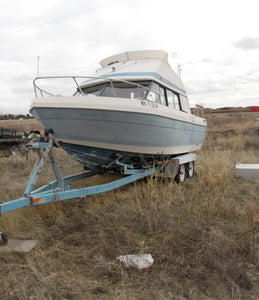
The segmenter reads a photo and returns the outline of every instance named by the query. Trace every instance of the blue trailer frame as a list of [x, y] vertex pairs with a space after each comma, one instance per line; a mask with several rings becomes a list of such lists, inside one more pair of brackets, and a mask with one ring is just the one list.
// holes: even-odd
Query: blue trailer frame
[[[47, 141], [41, 142], [30, 142], [26, 144], [26, 148], [31, 149], [36, 149], [37, 153], [37, 158], [24, 192], [24, 196], [18, 199], [0, 204], [0, 215], [25, 207], [36, 206], [49, 203], [79, 198], [84, 198], [88, 196], [105, 192], [110, 191], [138, 180], [151, 175], [160, 177], [175, 178], [179, 182], [183, 182], [187, 173], [187, 177], [193, 177], [194, 163], [197, 154], [191, 153], [184, 154], [173, 158], [166, 162], [155, 165], [149, 165], [145, 166], [141, 169], [135, 169], [133, 166], [125, 164], [119, 161], [120, 157], [117, 158], [106, 167], [106, 173], [112, 164], [116, 164], [121, 169], [120, 173], [124, 177], [104, 184], [74, 189], [70, 189], [70, 183], [91, 176], [98, 175], [94, 172], [89, 170], [81, 173], [63, 177], [54, 149], [55, 144], [59, 147], [58, 143], [50, 133]], [[57, 179], [37, 189], [33, 190], [40, 174], [48, 158], [51, 162], [52, 168], [56, 178]], [[8, 238], [4, 233], [0, 232], [0, 246], [7, 244]]]
[[[87, 196], [110, 191], [155, 173], [161, 169], [162, 165], [158, 166], [147, 166], [142, 169], [134, 169], [133, 166], [124, 164], [115, 159], [113, 163], [121, 167], [121, 173], [124, 177], [111, 182], [99, 185], [74, 189], [70, 189], [69, 183], [91, 176], [98, 175], [94, 172], [88, 171], [64, 177], [63, 176], [56, 157], [54, 149], [54, 138], [50, 137], [48, 142], [30, 142], [25, 146], [29, 149], [36, 149], [38, 155], [37, 160], [32, 171], [24, 193], [24, 197], [0, 204], [0, 215], [25, 207], [36, 206], [53, 202], [79, 198], [84, 198]], [[50, 161], [56, 178], [57, 179], [53, 181], [33, 191], [33, 189], [48, 157]]]

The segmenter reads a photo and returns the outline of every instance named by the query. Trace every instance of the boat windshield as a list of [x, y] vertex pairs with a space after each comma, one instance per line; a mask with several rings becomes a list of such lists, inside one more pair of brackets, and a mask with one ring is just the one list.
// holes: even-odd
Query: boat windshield
[[143, 99], [148, 91], [145, 87], [148, 87], [150, 82], [148, 81], [144, 81], [146, 82], [135, 82], [137, 83], [131, 82], [133, 83], [125, 82], [113, 82], [111, 85], [110, 81], [103, 90], [100, 95], [106, 97], [113, 97], [115, 96], [121, 98], [126, 98], [135, 99], [133, 98]]
[[100, 94], [106, 86], [107, 84], [107, 82], [101, 84], [88, 87], [82, 88], [81, 89], [84, 94], [89, 95], [87, 94], [99, 96]]
[[150, 81], [144, 81], [142, 82], [106, 82], [98, 85], [82, 88], [82, 92], [87, 95], [93, 95], [105, 97], [116, 97], [121, 98], [140, 99], [144, 99], [150, 90], [148, 88], [150, 84]]

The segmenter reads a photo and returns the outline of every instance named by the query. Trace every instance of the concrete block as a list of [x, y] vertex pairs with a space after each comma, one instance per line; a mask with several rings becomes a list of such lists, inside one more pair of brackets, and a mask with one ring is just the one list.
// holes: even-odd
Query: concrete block
[[259, 164], [247, 164], [237, 163], [236, 166], [236, 176], [239, 177], [243, 177], [250, 180], [259, 180]]

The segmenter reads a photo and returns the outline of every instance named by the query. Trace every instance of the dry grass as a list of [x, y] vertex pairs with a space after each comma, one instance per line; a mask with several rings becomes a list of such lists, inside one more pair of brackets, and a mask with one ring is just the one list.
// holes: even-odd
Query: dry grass
[[[259, 296], [257, 287], [258, 279], [258, 205], [259, 183], [235, 177], [235, 162], [258, 163], [258, 149], [248, 150], [242, 137], [244, 132], [233, 123], [234, 135], [226, 135], [225, 131], [209, 132], [205, 147], [199, 152], [195, 167], [196, 175], [181, 186], [172, 181], [150, 178], [107, 193], [89, 197], [83, 200], [67, 201], [56, 206], [48, 205], [37, 210], [33, 208], [24, 209], [1, 216], [0, 229], [12, 238], [39, 239], [39, 245], [29, 253], [0, 253], [1, 265], [1, 280], [0, 299], [190, 299], [255, 299]], [[35, 158], [31, 153], [28, 162], [22, 157], [1, 158], [0, 198], [3, 202], [21, 196]], [[146, 270], [127, 269], [114, 261], [119, 254], [151, 253], [155, 260], [154, 266]], [[82, 168], [59, 149], [58, 155], [62, 162], [64, 174], [70, 174], [72, 169], [77, 172]], [[91, 185], [110, 178], [98, 176], [80, 183]], [[49, 169], [41, 176], [40, 185], [51, 180], [51, 170]]]
[[2, 127], [16, 130], [17, 132], [17, 134], [23, 134], [23, 131], [28, 132], [29, 132], [32, 130], [38, 130], [42, 133], [44, 133], [44, 130], [42, 126], [38, 123], [36, 119], [26, 119], [24, 120], [0, 120], [0, 127]]

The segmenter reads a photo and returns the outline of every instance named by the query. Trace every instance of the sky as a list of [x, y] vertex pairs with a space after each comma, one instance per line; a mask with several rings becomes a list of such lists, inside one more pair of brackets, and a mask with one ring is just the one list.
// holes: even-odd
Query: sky
[[230, 106], [250, 106], [259, 105], [259, 33], [258, 0], [120, 0], [0, 0], [0, 114], [11, 113], [28, 113], [31, 101], [35, 96], [32, 82], [39, 70], [39, 76], [73, 75], [90, 76], [95, 70], [100, 68], [99, 62], [104, 58], [121, 52], [137, 50], [154, 49], [165, 50], [168, 54], [170, 66], [176, 71], [179, 64], [181, 68], [181, 77], [188, 94], [190, 105], [200, 104], [206, 107], [216, 108]]

